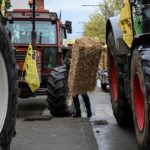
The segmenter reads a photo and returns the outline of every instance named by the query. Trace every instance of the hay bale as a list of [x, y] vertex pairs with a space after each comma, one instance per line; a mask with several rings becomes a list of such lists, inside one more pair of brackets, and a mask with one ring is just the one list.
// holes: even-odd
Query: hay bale
[[101, 50], [102, 47], [98, 39], [89, 37], [83, 37], [85, 38], [77, 39], [73, 50], [72, 51], [72, 56], [69, 73], [68, 80], [68, 85], [70, 93], [73, 95], [87, 93], [88, 91], [92, 91], [95, 89], [96, 83], [96, 79], [99, 61], [100, 60]]
[[104, 69], [102, 70], [107, 70], [108, 68], [108, 59], [107, 52], [107, 48], [102, 48], [101, 53], [101, 58], [99, 64], [99, 68]]

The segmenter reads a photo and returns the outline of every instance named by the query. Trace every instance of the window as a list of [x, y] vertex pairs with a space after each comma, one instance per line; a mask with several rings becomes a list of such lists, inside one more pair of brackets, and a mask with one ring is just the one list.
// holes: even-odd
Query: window
[[[11, 31], [12, 37], [12, 39], [11, 37], [13, 43], [23, 44], [27, 44], [31, 43], [31, 39], [32, 25], [31, 21], [14, 21], [13, 24], [8, 23], [7, 26], [10, 31]], [[37, 40], [37, 44], [57, 44], [57, 39], [56, 24], [52, 24], [51, 22], [41, 21], [36, 21], [36, 28]]]
[[46, 47], [44, 50], [44, 68], [52, 68], [57, 66], [57, 52], [58, 52], [57, 48], [53, 47]]
[[67, 39], [66, 34], [66, 30], [63, 26], [61, 29], [61, 42], [63, 45], [63, 40], [66, 39]]

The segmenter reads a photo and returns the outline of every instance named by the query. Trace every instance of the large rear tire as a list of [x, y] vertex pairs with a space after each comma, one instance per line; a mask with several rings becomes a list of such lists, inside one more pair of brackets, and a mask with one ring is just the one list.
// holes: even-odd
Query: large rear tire
[[52, 69], [48, 82], [48, 93], [47, 100], [49, 108], [50, 111], [53, 116], [60, 117], [64, 117], [71, 116], [73, 111], [73, 104], [71, 100], [68, 101], [68, 94], [67, 79], [67, 75], [68, 71], [66, 67], [67, 66], [60, 66], [62, 67], [57, 67], [53, 69]]
[[12, 140], [12, 138], [15, 134], [15, 124], [16, 120], [17, 102], [17, 95], [18, 91], [17, 82], [17, 74], [15, 57], [14, 52], [12, 49], [12, 45], [11, 44], [8, 36], [2, 24], [0, 22], [0, 146], [6, 146], [10, 144]]
[[135, 50], [134, 51], [132, 56], [131, 69], [131, 97], [133, 116], [135, 129], [137, 141], [139, 145], [142, 150], [149, 150], [150, 148], [150, 46], [148, 47], [144, 47], [144, 48], [141, 46]]
[[132, 124], [132, 113], [131, 113], [129, 105], [125, 95], [124, 86], [123, 73], [124, 75], [124, 65], [123, 61], [121, 57], [117, 56], [115, 42], [114, 37], [112, 32], [110, 32], [108, 38], [108, 44], [107, 42], [108, 48], [108, 71], [110, 87], [110, 91], [112, 107], [114, 115], [119, 125], [123, 126], [127, 126]]

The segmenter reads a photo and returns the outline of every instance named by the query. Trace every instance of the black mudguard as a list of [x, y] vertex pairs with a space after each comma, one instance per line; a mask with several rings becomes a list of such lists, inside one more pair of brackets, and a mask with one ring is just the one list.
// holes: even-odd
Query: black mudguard
[[131, 51], [130, 50], [123, 40], [122, 32], [119, 26], [119, 16], [115, 16], [113, 17], [112, 17], [107, 20], [106, 29], [106, 43], [107, 43], [109, 32], [112, 31], [115, 41], [116, 51], [117, 56], [118, 55], [127, 54]]

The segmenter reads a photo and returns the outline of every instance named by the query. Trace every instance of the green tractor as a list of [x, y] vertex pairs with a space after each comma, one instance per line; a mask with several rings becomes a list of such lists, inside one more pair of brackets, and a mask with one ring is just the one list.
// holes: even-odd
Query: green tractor
[[108, 60], [109, 68], [108, 70], [110, 83], [110, 87], [111, 101], [114, 115], [117, 121], [120, 126], [126, 126], [132, 124], [133, 121], [135, 129], [137, 141], [141, 150], [150, 150], [150, 0], [127, 0], [129, 5], [130, 20], [126, 18], [122, 24], [128, 26], [132, 32], [132, 41], [130, 45], [126, 43], [124, 39], [124, 35], [127, 31], [122, 32], [119, 26], [120, 21], [119, 20], [119, 16], [112, 17], [107, 20], [106, 33], [106, 40], [108, 48]]
[[14, 53], [11, 42], [10, 41], [9, 35], [9, 31], [6, 29], [4, 24], [5, 20], [3, 16], [4, 16], [4, 9], [9, 6], [10, 2], [7, 0], [1, 0], [0, 3], [1, 12], [0, 15], [0, 146], [6, 146], [10, 144], [13, 136], [15, 135], [15, 123], [16, 119], [17, 101], [17, 94], [18, 90], [17, 83], [17, 75], [16, 62]]

